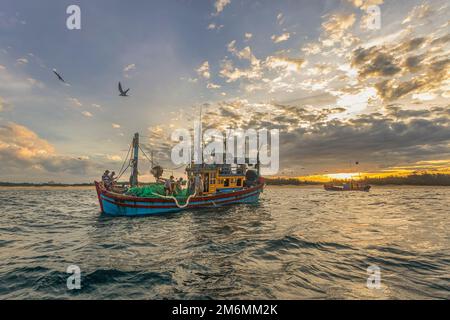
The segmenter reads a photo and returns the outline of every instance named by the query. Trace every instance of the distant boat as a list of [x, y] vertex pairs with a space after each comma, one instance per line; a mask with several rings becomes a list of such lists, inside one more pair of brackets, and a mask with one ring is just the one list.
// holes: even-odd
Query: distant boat
[[351, 181], [352, 182], [342, 184], [342, 185], [329, 184], [325, 184], [323, 188], [327, 191], [360, 191], [369, 192], [371, 188], [371, 186], [367, 184]]
[[[254, 169], [248, 169], [247, 165], [239, 165], [234, 168], [229, 164], [189, 164], [186, 169], [188, 177], [192, 179], [197, 176], [201, 176], [204, 182], [201, 194], [190, 194], [184, 190], [184, 197], [165, 196], [164, 193], [154, 191], [162, 188], [162, 183], [155, 183], [147, 187], [151, 190], [144, 196], [138, 196], [131, 194], [126, 190], [138, 190], [138, 164], [139, 136], [136, 132], [132, 146], [133, 152], [130, 159], [132, 170], [130, 178], [130, 188], [108, 188], [101, 182], [95, 181], [96, 189], [101, 211], [106, 214], [118, 216], [136, 216], [168, 213], [197, 208], [212, 208], [245, 203], [256, 203], [264, 187], [264, 181], [259, 172], [259, 157]], [[159, 165], [160, 169], [152, 170], [162, 175], [162, 169]]]

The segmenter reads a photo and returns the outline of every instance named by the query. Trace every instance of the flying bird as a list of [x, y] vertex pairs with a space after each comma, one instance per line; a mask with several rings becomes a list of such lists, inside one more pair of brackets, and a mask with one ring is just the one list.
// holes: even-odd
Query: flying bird
[[124, 91], [120, 82], [119, 81], [118, 87], [120, 94], [119, 96], [128, 97], [128, 95], [127, 94], [130, 89], [128, 89]]
[[53, 73], [58, 77], [58, 79], [64, 83], [66, 83], [66, 82], [58, 72], [56, 72], [56, 69], [53, 69]]

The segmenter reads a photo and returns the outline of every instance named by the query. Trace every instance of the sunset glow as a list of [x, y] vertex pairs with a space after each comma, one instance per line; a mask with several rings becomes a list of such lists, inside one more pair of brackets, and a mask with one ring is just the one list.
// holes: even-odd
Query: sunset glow
[[[1, 9], [0, 40], [0, 176], [5, 181], [43, 181], [80, 182], [93, 181], [104, 168], [119, 170], [134, 132], [140, 132], [142, 146], [166, 168], [174, 168], [169, 158], [174, 144], [170, 137], [175, 129], [190, 128], [201, 112], [204, 128], [222, 130], [226, 128], [276, 129], [280, 131], [280, 169], [277, 176], [312, 176], [318, 179], [353, 178], [366, 175], [395, 175], [419, 172], [447, 172], [450, 167], [449, 50], [449, 4], [446, 0], [352, 1], [268, 1], [261, 4], [251, 1], [142, 1], [135, 5], [116, 2], [107, 9], [97, 1], [81, 1], [81, 30], [68, 30], [64, 22], [67, 14], [63, 8], [47, 0], [32, 8], [23, 1], [6, 0]], [[382, 20], [372, 25], [368, 7], [378, 5]], [[118, 81], [131, 90], [129, 97], [123, 99], [116, 93]], [[142, 167], [140, 173], [145, 180], [149, 175], [148, 168]], [[55, 70], [64, 77], [64, 84], [55, 75]], [[181, 19], [177, 12], [186, 12]], [[41, 37], [46, 36], [43, 47]]]

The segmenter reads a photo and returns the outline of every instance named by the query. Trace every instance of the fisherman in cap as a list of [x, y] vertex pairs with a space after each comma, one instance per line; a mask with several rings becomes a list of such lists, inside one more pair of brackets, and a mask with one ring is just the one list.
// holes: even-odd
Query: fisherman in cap
[[102, 176], [102, 181], [105, 187], [105, 188], [109, 190], [111, 186], [111, 180], [109, 175], [110, 171], [108, 170], [106, 170]]

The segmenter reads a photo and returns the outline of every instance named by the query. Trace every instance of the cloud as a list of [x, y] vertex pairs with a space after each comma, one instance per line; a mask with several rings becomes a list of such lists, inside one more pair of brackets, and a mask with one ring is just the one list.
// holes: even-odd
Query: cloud
[[216, 9], [216, 14], [218, 14], [222, 12], [226, 6], [230, 4], [231, 2], [231, 0], [216, 0], [215, 4], [214, 5]]
[[322, 50], [321, 45], [318, 43], [309, 43], [307, 44], [300, 49], [307, 55], [315, 55], [321, 52]]
[[[357, 96], [342, 103], [338, 101], [337, 105], [346, 105], [349, 109], [341, 107], [314, 107], [305, 105], [323, 97], [311, 97], [305, 100], [298, 100], [290, 104], [272, 103], [253, 103], [243, 99], [228, 100], [207, 106], [204, 110], [204, 128], [215, 128], [222, 130], [229, 126], [245, 129], [250, 128], [256, 129], [263, 128], [280, 130], [280, 159], [283, 170], [292, 169], [294, 173], [298, 166], [306, 167], [305, 172], [348, 170], [348, 161], [360, 161], [364, 167], [378, 170], [395, 165], [404, 165], [412, 162], [436, 159], [450, 159], [450, 108], [440, 108], [417, 110], [407, 110], [394, 106], [387, 107], [385, 114], [377, 112], [366, 114], [358, 114], [350, 118], [342, 118], [342, 114], [355, 108], [354, 103], [362, 103], [369, 96], [375, 96], [375, 90], [371, 88], [362, 92]], [[165, 153], [170, 154], [171, 145], [170, 134], [161, 127], [156, 127], [153, 131], [155, 145], [163, 141]], [[324, 102], [332, 104], [334, 97], [328, 97]]]
[[253, 53], [249, 45], [241, 49], [236, 47], [236, 39], [227, 44], [227, 50], [235, 57], [241, 60], [250, 62], [248, 67], [237, 67], [236, 64], [243, 65], [239, 61], [235, 62], [226, 56], [221, 63], [221, 69], [219, 73], [221, 77], [226, 78], [226, 82], [231, 83], [241, 79], [243, 89], [248, 93], [265, 90], [266, 92], [273, 93], [277, 91], [289, 92], [293, 92], [295, 88], [299, 88], [299, 79], [294, 77], [306, 63], [305, 59], [282, 56], [269, 56], [262, 60], [258, 59]]
[[20, 16], [17, 12], [15, 15], [7, 16], [4, 12], [0, 12], [0, 29], [10, 29], [14, 28], [19, 25], [26, 25], [26, 21], [20, 18]]
[[12, 105], [5, 100], [5, 99], [0, 96], [0, 112], [6, 111], [11, 109], [12, 107]]
[[422, 93], [417, 93], [412, 95], [412, 98], [416, 100], [423, 101], [429, 101], [433, 100], [437, 98], [437, 95], [432, 93], [426, 92]]
[[98, 104], [92, 103], [94, 104], [91, 104], [92, 107], [100, 109], [102, 108], [102, 106]]
[[[447, 35], [436, 33], [421, 35], [410, 33], [399, 33], [392, 37], [392, 41], [372, 41], [370, 46], [363, 45], [353, 50], [348, 56], [351, 60], [351, 68], [357, 71], [358, 75], [359, 85], [369, 84], [377, 89], [378, 96], [386, 103], [403, 98], [412, 98], [413, 102], [424, 101], [422, 97], [437, 96], [440, 91], [444, 91], [450, 75], [450, 58], [444, 53], [448, 42]], [[430, 44], [434, 44], [431, 51]]]
[[112, 160], [110, 161], [118, 162], [122, 161], [122, 160], [121, 156], [117, 155], [107, 155], [107, 159]]
[[86, 179], [90, 179], [96, 177], [106, 167], [114, 167], [115, 160], [104, 156], [96, 160], [91, 159], [85, 156], [69, 156], [58, 154], [54, 146], [46, 140], [38, 136], [35, 132], [24, 126], [13, 122], [0, 125], [0, 161], [2, 165], [0, 167], [0, 174], [3, 180], [8, 181], [39, 181], [58, 180], [86, 182]]
[[129, 78], [131, 78], [131, 73], [136, 70], [136, 64], [132, 63], [133, 64], [128, 64], [128, 65], [124, 67], [123, 71], [124, 77]]
[[46, 141], [38, 137], [37, 134], [25, 127], [12, 122], [0, 126], [0, 157], [3, 161], [7, 156], [23, 161], [29, 161], [34, 158], [45, 158], [54, 154], [55, 150], [53, 146]]
[[93, 117], [93, 114], [91, 112], [87, 111], [83, 111], [82, 114], [83, 116], [88, 117]]
[[378, 82], [375, 86], [380, 97], [381, 97], [386, 101], [393, 101], [403, 97], [409, 94], [420, 93], [432, 93], [433, 91], [441, 89], [450, 76], [450, 58], [437, 56], [433, 58], [426, 64], [420, 67], [421, 74], [420, 74], [415, 77], [411, 77], [407, 80], [391, 79]]
[[73, 106], [80, 107], [84, 105], [76, 98], [67, 98], [67, 99]]
[[279, 25], [283, 24], [284, 20], [284, 17], [282, 13], [279, 13], [276, 18], [277, 22]]
[[360, 66], [359, 76], [364, 78], [368, 77], [385, 76], [392, 76], [400, 72], [401, 68], [397, 64], [392, 54], [371, 48], [366, 50], [361, 48], [353, 51], [354, 57], [353, 62], [353, 66]]
[[121, 128], [121, 125], [114, 123], [112, 123], [112, 127], [115, 129], [117, 129]]
[[355, 14], [334, 14], [329, 16], [327, 20], [321, 24], [327, 38], [322, 39], [322, 43], [326, 46], [330, 46], [334, 45], [334, 43], [343, 41], [343, 37], [345, 32], [353, 26], [356, 20]]
[[208, 79], [210, 78], [210, 74], [209, 63], [208, 61], [204, 61], [200, 66], [196, 71], [197, 71], [198, 75], [206, 79]]
[[254, 80], [262, 78], [262, 72], [261, 61], [254, 56], [250, 47], [247, 46], [241, 50], [236, 48], [236, 40], [232, 40], [227, 46], [227, 50], [240, 60], [245, 60], [249, 61], [250, 65], [248, 68], [238, 68], [234, 66], [233, 61], [227, 58], [223, 59], [221, 63], [221, 69], [219, 75], [224, 78], [227, 78], [226, 82], [230, 83], [240, 79]]
[[132, 64], [130, 64], [124, 67], [126, 68], [123, 68], [123, 72], [127, 72], [133, 70], [137, 69], [136, 68], [136, 66], [133, 62]]
[[136, 69], [136, 65], [133, 63], [134, 64], [130, 64], [124, 67], [123, 72], [128, 72]]
[[27, 63], [29, 62], [27, 58], [20, 58], [16, 60], [16, 63], [19, 65], [29, 64]]
[[41, 89], [45, 88], [45, 85], [41, 82], [33, 78], [30, 77], [25, 80], [27, 81], [33, 86], [37, 87]]
[[402, 24], [404, 24], [420, 20], [428, 17], [431, 15], [432, 11], [429, 5], [425, 3], [420, 5], [416, 6], [408, 13], [407, 17], [403, 20]]
[[273, 35], [271, 36], [271, 40], [275, 43], [279, 43], [285, 41], [287, 41], [290, 37], [290, 33], [288, 32], [286, 32], [282, 34], [277, 36], [278, 35]]
[[224, 59], [221, 64], [221, 69], [219, 73], [221, 77], [227, 78], [226, 82], [230, 83], [240, 79], [260, 79], [262, 76], [261, 68], [257, 65], [254, 65], [249, 68], [243, 69], [238, 68], [234, 66], [232, 60]]
[[252, 52], [251, 47], [247, 46], [241, 50], [238, 50], [235, 45], [236, 44], [236, 40], [232, 40], [227, 46], [228, 51], [232, 53], [232, 54], [240, 59], [248, 60], [251, 64], [255, 66], [259, 65], [260, 61], [256, 58]]
[[[281, 147], [282, 161], [286, 167], [294, 159], [315, 169], [339, 170], [345, 169], [347, 162], [355, 159], [374, 168], [382, 168], [403, 163], [437, 157], [447, 158], [450, 154], [448, 143], [450, 139], [449, 122], [447, 118], [446, 123], [436, 123], [431, 120], [417, 119], [394, 120], [387, 118], [379, 118], [375, 116], [365, 115], [348, 122], [335, 120], [326, 126], [320, 125], [314, 126], [308, 130], [297, 130], [280, 138], [280, 141], [285, 141]], [[320, 158], [323, 162], [317, 165], [313, 162]], [[431, 136], [429, 132], [435, 133]]]
[[207, 28], [209, 30], [217, 30], [217, 31], [221, 30], [224, 26], [223, 24], [219, 25], [218, 25], [214, 23], [210, 23]]
[[372, 87], [362, 89], [362, 90], [358, 92], [353, 94], [345, 93], [337, 95], [337, 106], [346, 108], [349, 112], [356, 113], [361, 112], [366, 110], [369, 104], [372, 99], [376, 99], [377, 95], [376, 89]]
[[208, 89], [217, 89], [221, 88], [221, 86], [213, 83], [208, 83], [207, 86]]
[[347, 0], [351, 3], [356, 7], [360, 8], [365, 10], [371, 6], [376, 5], [380, 5], [384, 3], [384, 0]]
[[285, 70], [288, 71], [294, 71], [299, 72], [301, 68], [304, 64], [305, 60], [301, 58], [295, 58], [277, 57], [271, 56], [266, 59], [265, 63], [268, 67], [272, 69], [276, 69], [280, 68]]

